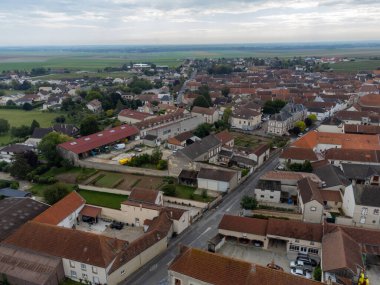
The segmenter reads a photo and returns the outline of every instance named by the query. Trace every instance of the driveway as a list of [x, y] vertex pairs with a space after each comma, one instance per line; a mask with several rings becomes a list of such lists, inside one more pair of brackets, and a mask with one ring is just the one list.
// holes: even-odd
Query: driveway
[[283, 268], [285, 272], [290, 272], [290, 266], [289, 268], [290, 261], [287, 256], [286, 250], [273, 252], [249, 245], [240, 245], [236, 243], [232, 242], [226, 242], [221, 248], [218, 252], [219, 253], [226, 256], [244, 260], [253, 263], [260, 265], [265, 266], [269, 263], [271, 263], [273, 259], [275, 263]]
[[18, 180], [13, 177], [8, 173], [2, 172], [0, 172], [0, 180], [10, 180], [19, 182], [19, 190], [21, 190], [25, 191], [31, 188], [32, 184], [28, 181], [22, 180]]

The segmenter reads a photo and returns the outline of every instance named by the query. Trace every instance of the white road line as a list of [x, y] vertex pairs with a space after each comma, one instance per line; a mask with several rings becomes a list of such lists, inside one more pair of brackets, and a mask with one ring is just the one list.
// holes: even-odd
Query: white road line
[[197, 241], [198, 239], [212, 229], [212, 227], [208, 227], [207, 229], [194, 240], [190, 243], [190, 245]]
[[230, 206], [227, 210], [226, 208], [226, 212], [229, 212], [232, 206]]

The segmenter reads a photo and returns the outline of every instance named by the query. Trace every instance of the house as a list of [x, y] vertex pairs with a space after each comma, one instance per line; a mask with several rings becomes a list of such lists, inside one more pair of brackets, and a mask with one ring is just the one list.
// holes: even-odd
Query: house
[[305, 107], [301, 104], [287, 103], [280, 111], [280, 112], [271, 116], [268, 122], [268, 127], [267, 131], [269, 134], [280, 135], [280, 136], [286, 134], [288, 130], [294, 127], [295, 122], [299, 121], [303, 121], [307, 115], [307, 111]]
[[324, 207], [323, 202], [323, 198], [320, 192], [318, 184], [312, 181], [308, 178], [304, 178], [298, 182], [299, 193], [298, 197], [299, 207], [302, 214], [302, 219], [304, 222], [315, 223], [321, 223], [322, 221]]
[[54, 130], [51, 127], [49, 128], [36, 128], [34, 129], [32, 134], [25, 142], [25, 144], [35, 146], [33, 147], [37, 147], [40, 142], [44, 136], [45, 136]]
[[13, 159], [15, 155], [24, 153], [30, 151], [35, 151], [35, 147], [31, 146], [33, 145], [21, 144], [13, 144], [4, 147], [0, 149], [0, 161], [3, 160], [1, 161], [11, 162]]
[[279, 171], [268, 171], [260, 177], [258, 182], [255, 187], [254, 193], [256, 199], [261, 203], [284, 203], [297, 204], [298, 196], [298, 181], [304, 178], [309, 177], [313, 181], [317, 183], [321, 183], [321, 181], [315, 174], [311, 173], [301, 172]]
[[351, 163], [342, 163], [341, 165], [344, 175], [349, 179], [351, 183], [356, 184], [376, 185], [380, 185], [380, 165], [359, 164]]
[[258, 166], [260, 166], [269, 158], [270, 150], [270, 146], [267, 144], [261, 144], [256, 148], [250, 156], [251, 158], [252, 156], [253, 161], [257, 163]]
[[53, 205], [45, 211], [36, 217], [33, 221], [46, 224], [59, 226], [60, 227], [71, 228], [77, 223], [77, 219], [79, 219], [79, 215], [81, 211], [85, 205], [86, 201], [75, 191], [73, 191], [64, 198], [59, 201]]
[[274, 284], [279, 285], [286, 285], [290, 284], [297, 285], [307, 285], [318, 284], [320, 283], [280, 271], [276, 271], [262, 266], [245, 261], [205, 251], [199, 249], [182, 246], [178, 255], [169, 266], [168, 271], [168, 285], [206, 284], [225, 285], [270, 285]]
[[379, 125], [379, 119], [380, 121], [379, 115], [377, 112], [369, 111], [353, 111], [345, 110], [338, 112], [335, 116], [336, 118], [340, 120], [345, 124], [366, 125]]
[[303, 163], [306, 161], [312, 162], [317, 161], [319, 160], [317, 156], [312, 149], [305, 148], [301, 148], [289, 147], [285, 149], [284, 148], [280, 155], [279, 160], [282, 165], [290, 164], [295, 163]]
[[95, 113], [98, 113], [102, 111], [102, 106], [101, 102], [97, 99], [93, 99], [95, 100], [92, 100], [86, 104], [86, 107], [91, 111]]
[[221, 141], [222, 145], [222, 147], [225, 148], [230, 149], [234, 147], [234, 138], [231, 133], [227, 130], [224, 130], [214, 135]]
[[173, 175], [178, 176], [182, 169], [193, 170], [198, 170], [196, 162], [217, 162], [217, 158], [222, 146], [221, 141], [213, 135], [209, 135], [201, 140], [202, 141], [197, 141], [190, 145], [184, 148], [177, 151], [176, 153], [169, 157], [168, 165], [169, 169], [169, 173]]
[[59, 133], [64, 134], [70, 137], [74, 137], [78, 136], [79, 132], [79, 128], [76, 125], [72, 124], [66, 124], [63, 123], [59, 124], [54, 124], [53, 126], [53, 130]]
[[214, 124], [219, 118], [218, 110], [215, 108], [207, 108], [196, 106], [195, 105], [191, 111], [192, 114], [200, 117], [203, 119], [203, 123]]
[[197, 184], [197, 178], [199, 171], [195, 171], [183, 169], [178, 176], [178, 183], [184, 185], [196, 186]]
[[143, 137], [143, 144], [150, 147], [156, 147], [160, 145], [160, 141], [157, 136], [148, 134]]
[[192, 132], [188, 131], [186, 132], [184, 132], [177, 135], [168, 139], [167, 142], [167, 147], [173, 151], [181, 149], [192, 144], [197, 141], [200, 141], [201, 139], [194, 135], [193, 134]]
[[346, 216], [352, 218], [352, 225], [359, 227], [373, 228], [380, 229], [380, 186], [368, 185], [357, 184], [347, 188], [344, 194], [343, 199], [343, 210]]
[[343, 172], [339, 167], [330, 164], [326, 164], [319, 167], [314, 167], [313, 169], [313, 173], [318, 176], [321, 180], [322, 182], [321, 184], [324, 189], [333, 190], [338, 190], [344, 193], [346, 187], [350, 185], [351, 183], [347, 178]]
[[237, 186], [240, 179], [240, 172], [236, 171], [228, 171], [224, 170], [214, 169], [201, 168], [198, 173], [197, 180], [198, 188], [220, 192], [228, 192], [233, 189]]
[[350, 124], [344, 124], [343, 128], [343, 132], [349, 134], [362, 134], [375, 135], [380, 134], [380, 126], [374, 125], [368, 125]]
[[262, 113], [246, 108], [244, 108], [240, 107], [233, 110], [230, 119], [231, 128], [234, 128], [244, 130], [253, 130], [260, 126]]
[[332, 164], [336, 166], [340, 166], [345, 163], [363, 164], [374, 165], [380, 165], [380, 150], [350, 149], [343, 149], [337, 148], [335, 149], [328, 149], [325, 153], [325, 158]]
[[119, 120], [124, 123], [130, 124], [134, 124], [148, 119], [154, 118], [155, 116], [149, 113], [146, 113], [137, 111], [130, 109], [124, 109], [120, 111], [118, 115], [118, 120]]
[[335, 133], [343, 133], [344, 131], [344, 127], [343, 129], [344, 124], [341, 120], [336, 117], [331, 117], [321, 122], [321, 124], [315, 129], [320, 132]]
[[50, 95], [46, 101], [43, 105], [42, 108], [43, 110], [54, 109], [59, 109], [61, 106], [63, 99], [63, 97], [62, 96], [54, 95]]

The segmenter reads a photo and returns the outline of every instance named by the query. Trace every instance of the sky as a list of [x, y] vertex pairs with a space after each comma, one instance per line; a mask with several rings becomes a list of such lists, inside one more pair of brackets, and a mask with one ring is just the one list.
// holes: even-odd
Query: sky
[[364, 41], [380, 39], [380, 0], [288, 0], [274, 1], [252, 0], [102, 0], [0, 0], [0, 46], [59, 45], [134, 44], [210, 44], [233, 43], [265, 43], [339, 41]]

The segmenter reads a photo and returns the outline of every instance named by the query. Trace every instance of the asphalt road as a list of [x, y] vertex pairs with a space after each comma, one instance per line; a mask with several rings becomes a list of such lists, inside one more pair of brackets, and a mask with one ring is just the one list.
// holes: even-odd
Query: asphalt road
[[254, 188], [260, 176], [269, 170], [273, 170], [278, 163], [279, 154], [276, 154], [263, 164], [257, 171], [241, 184], [231, 193], [225, 196], [222, 202], [217, 208], [204, 213], [203, 217], [188, 228], [179, 236], [171, 240], [166, 251], [152, 260], [129, 277], [121, 284], [130, 285], [164, 285], [168, 284], [167, 277], [167, 268], [178, 252], [178, 245], [182, 244], [203, 249], [207, 249], [207, 242], [218, 233], [217, 228], [220, 221], [224, 214], [230, 214], [237, 215], [241, 211], [240, 202], [241, 198], [245, 195], [253, 195]]
[[178, 93], [177, 98], [177, 104], [178, 104], [182, 103], [183, 99], [183, 96], [185, 92], [187, 87], [187, 83], [193, 79], [194, 79], [197, 73], [197, 70], [195, 69], [190, 76], [190, 78], [189, 79], [185, 81], [180, 90]]

